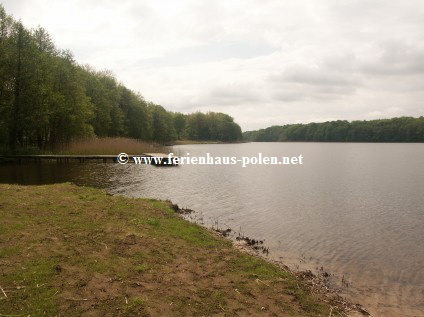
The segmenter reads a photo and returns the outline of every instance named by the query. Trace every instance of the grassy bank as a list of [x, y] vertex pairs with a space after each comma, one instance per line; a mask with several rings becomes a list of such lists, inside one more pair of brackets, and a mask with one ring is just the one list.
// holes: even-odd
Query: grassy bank
[[0, 209], [1, 213], [0, 232], [0, 315], [39, 316], [320, 316], [337, 315], [336, 309], [330, 312], [330, 307], [309, 293], [301, 280], [269, 263], [234, 249], [231, 242], [180, 218], [166, 202], [111, 196], [100, 190], [68, 184], [36, 186], [0, 185]]

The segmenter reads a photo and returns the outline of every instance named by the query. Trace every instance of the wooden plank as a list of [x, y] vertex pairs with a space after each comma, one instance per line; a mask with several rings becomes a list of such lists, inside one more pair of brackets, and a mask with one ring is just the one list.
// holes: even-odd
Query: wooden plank
[[[157, 157], [168, 158], [169, 156], [169, 154], [159, 153], [144, 153], [145, 156], [152, 157]], [[174, 157], [173, 155], [170, 157]], [[136, 156], [135, 154], [134, 156]]]

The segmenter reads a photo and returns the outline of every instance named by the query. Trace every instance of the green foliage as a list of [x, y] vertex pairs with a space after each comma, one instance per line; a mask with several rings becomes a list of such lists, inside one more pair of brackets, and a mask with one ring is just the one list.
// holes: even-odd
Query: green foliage
[[148, 141], [154, 141], [162, 144], [178, 139], [225, 141], [234, 141], [241, 140], [241, 130], [231, 117], [221, 113], [195, 114], [187, 115], [167, 111], [162, 106], [146, 102], [143, 97], [120, 84], [110, 71], [97, 71], [88, 66], [80, 66], [74, 61], [71, 52], [57, 49], [46, 30], [42, 28], [29, 30], [6, 13], [0, 4], [0, 148], [18, 151], [23, 148], [51, 149], [78, 139], [95, 136], [104, 137], [128, 137]]
[[162, 106], [153, 104], [154, 103], [149, 103], [148, 110], [151, 116], [152, 120], [152, 136], [153, 134], [152, 140], [160, 143], [164, 143], [168, 141], [175, 140], [175, 132], [173, 118], [171, 113], [166, 111]]
[[183, 114], [178, 112], [173, 114], [174, 128], [176, 133], [176, 137], [177, 139], [181, 139], [184, 135], [185, 130], [186, 126], [186, 116]]
[[231, 142], [240, 141], [242, 138], [242, 134], [240, 126], [236, 123], [232, 117], [223, 113], [209, 112], [205, 114], [200, 112], [197, 112], [192, 114], [186, 115], [185, 124], [185, 133], [181, 134], [185, 139], [204, 141], [216, 141]]
[[409, 117], [400, 117], [398, 118], [386, 119], [367, 121], [335, 121], [320, 123], [298, 124], [279, 126], [273, 126], [262, 130], [244, 132], [243, 136], [246, 141], [266, 142], [291, 141], [326, 142], [424, 142], [424, 117], [415, 118]]

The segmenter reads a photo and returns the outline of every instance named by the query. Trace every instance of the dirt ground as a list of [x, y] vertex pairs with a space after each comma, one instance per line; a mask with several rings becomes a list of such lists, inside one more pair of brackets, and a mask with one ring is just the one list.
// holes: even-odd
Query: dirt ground
[[166, 202], [112, 196], [101, 190], [69, 184], [39, 186], [0, 185], [0, 316], [346, 316], [343, 312], [324, 302], [322, 298], [312, 294], [302, 279], [263, 260], [240, 251], [233, 247], [231, 242], [181, 218]]

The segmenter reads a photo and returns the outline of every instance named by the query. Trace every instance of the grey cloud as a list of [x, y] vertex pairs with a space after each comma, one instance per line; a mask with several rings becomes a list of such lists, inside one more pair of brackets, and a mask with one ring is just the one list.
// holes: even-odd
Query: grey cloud
[[139, 1], [135, 2], [126, 0], [126, 4], [127, 2], [126, 9], [126, 14], [130, 17], [134, 18], [138, 20], [141, 19], [145, 19], [156, 14], [155, 13], [153, 9], [149, 4], [148, 1]]
[[286, 102], [291, 102], [302, 101], [306, 99], [307, 99], [307, 94], [303, 91], [293, 92], [293, 90], [292, 89], [288, 89], [282, 90], [278, 89], [272, 94], [272, 98], [277, 101]]
[[234, 40], [232, 41], [213, 42], [206, 45], [201, 45], [181, 48], [168, 53], [162, 57], [145, 59], [137, 61], [137, 65], [140, 67], [169, 67], [217, 61], [229, 59], [247, 59], [265, 55], [269, 55], [278, 49], [263, 41], [246, 41]]
[[348, 73], [335, 73], [328, 69], [319, 69], [298, 68], [294, 69], [288, 70], [286, 74], [283, 73], [281, 76], [281, 80], [288, 82], [305, 84], [313, 86], [348, 86], [357, 85], [358, 81], [353, 78], [352, 74]]
[[321, 68], [293, 67], [279, 73], [270, 75], [267, 80], [273, 88], [273, 92], [272, 97], [279, 101], [289, 102], [310, 100], [333, 99], [339, 98], [346, 95], [354, 94], [359, 86], [361, 85], [360, 81], [356, 75], [348, 72], [344, 73], [338, 73], [325, 67]]
[[245, 105], [255, 103], [264, 99], [256, 88], [252, 84], [248, 85], [239, 84], [237, 85], [217, 86], [211, 89], [208, 94], [207, 98], [211, 104], [234, 105]]
[[400, 43], [388, 43], [390, 44], [381, 45], [381, 50], [374, 60], [363, 63], [361, 69], [364, 73], [382, 76], [389, 75], [399, 75], [397, 76], [409, 75], [424, 74], [424, 49], [419, 47], [414, 47]]
[[3, 0], [2, 3], [6, 10], [9, 14], [13, 13], [15, 16], [15, 17], [19, 18], [20, 16], [20, 14], [25, 7], [25, 0]]

